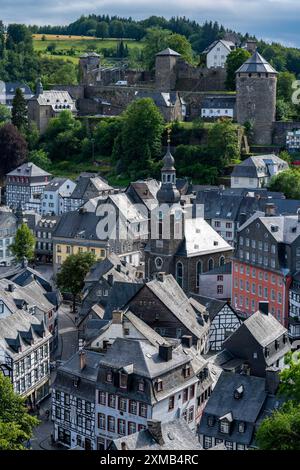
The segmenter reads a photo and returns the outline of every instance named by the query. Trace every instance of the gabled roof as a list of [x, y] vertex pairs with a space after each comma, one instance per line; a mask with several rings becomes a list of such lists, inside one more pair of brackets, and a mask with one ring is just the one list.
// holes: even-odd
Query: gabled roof
[[188, 257], [227, 251], [232, 251], [232, 248], [204, 219], [199, 217], [198, 218], [185, 220], [185, 227], [184, 240], [176, 255], [181, 256], [188, 256]]
[[247, 177], [252, 178], [265, 177], [269, 177], [273, 175], [273, 173], [271, 169], [275, 168], [279, 171], [287, 170], [289, 167], [285, 161], [273, 154], [268, 155], [252, 156], [243, 161], [239, 164], [234, 166], [231, 176], [236, 177]]
[[256, 212], [253, 216], [248, 219], [243, 225], [239, 227], [239, 231], [241, 231], [251, 224], [256, 221], [257, 224], [260, 224], [267, 229], [270, 234], [278, 243], [282, 243], [291, 244], [299, 237], [300, 233], [300, 224], [298, 221], [298, 215], [265, 216], [262, 212]]
[[203, 336], [205, 329], [198, 321], [198, 319], [202, 321], [201, 317], [198, 317], [196, 312], [185, 293], [180, 287], [172, 275], [164, 275], [163, 281], [155, 279], [145, 284], [182, 324], [193, 334], [199, 338]]
[[231, 49], [236, 47], [235, 45], [232, 41], [228, 41], [221, 39], [215, 41], [211, 44], [201, 53], [206, 54], [207, 54], [219, 43], [223, 44], [230, 53], [233, 49]]
[[172, 359], [166, 362], [159, 356], [158, 347], [153, 346], [148, 341], [121, 338], [117, 338], [110, 347], [103, 358], [100, 363], [100, 367], [104, 366], [118, 369], [133, 364], [133, 373], [143, 377], [154, 378], [170, 371], [180, 366], [185, 364], [191, 360], [190, 356], [183, 352], [182, 346], [172, 350]]
[[25, 176], [29, 177], [46, 176], [51, 176], [51, 174], [38, 167], [38, 166], [31, 162], [29, 162], [21, 165], [14, 170], [8, 173], [7, 176]]
[[222, 310], [225, 305], [227, 305], [227, 301], [220, 300], [195, 294], [195, 297], [200, 304], [204, 306], [208, 313], [211, 321], [213, 320], [218, 313]]
[[136, 282], [118, 282], [118, 281], [113, 284], [113, 287], [110, 293], [105, 310], [105, 319], [112, 319], [112, 312], [115, 310], [119, 310], [126, 306], [133, 297], [143, 288], [144, 284]]
[[[270, 344], [283, 335], [287, 333], [286, 328], [271, 314], [266, 315], [258, 311], [245, 320], [243, 324], [253, 336], [260, 345], [264, 347]], [[234, 334], [238, 334], [238, 330], [236, 330]], [[225, 343], [223, 347], [226, 347]]]
[[270, 73], [275, 74], [279, 73], [256, 51], [236, 72], [237, 73]]
[[118, 450], [122, 450], [122, 444], [125, 443], [127, 450], [144, 450], [148, 449], [153, 450], [203, 450], [197, 438], [183, 419], [177, 419], [171, 422], [161, 423], [161, 430], [163, 443], [159, 444], [148, 429], [117, 439], [113, 440], [113, 444]]

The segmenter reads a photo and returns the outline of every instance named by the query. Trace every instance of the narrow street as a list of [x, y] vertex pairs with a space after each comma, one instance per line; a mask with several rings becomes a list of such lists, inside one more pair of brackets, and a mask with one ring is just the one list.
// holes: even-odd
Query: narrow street
[[[74, 315], [70, 312], [70, 308], [69, 304], [62, 304], [59, 309], [58, 314], [58, 322], [59, 338], [58, 347], [55, 356], [56, 360], [66, 361], [75, 353], [78, 348], [78, 336], [77, 329], [74, 322]], [[53, 431], [53, 428], [51, 419], [47, 420], [46, 413], [51, 407], [51, 403], [50, 396], [41, 403], [40, 410], [40, 417], [41, 423], [35, 428], [33, 436], [31, 440], [32, 450], [58, 450], [57, 448], [51, 446], [51, 435]], [[54, 370], [51, 375], [51, 382], [53, 383], [57, 372]]]

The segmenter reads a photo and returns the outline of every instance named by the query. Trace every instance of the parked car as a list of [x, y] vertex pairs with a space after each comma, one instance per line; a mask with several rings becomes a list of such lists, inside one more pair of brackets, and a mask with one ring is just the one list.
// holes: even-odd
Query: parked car
[[115, 85], [118, 86], [128, 86], [128, 81], [126, 80], [120, 80], [116, 82]]

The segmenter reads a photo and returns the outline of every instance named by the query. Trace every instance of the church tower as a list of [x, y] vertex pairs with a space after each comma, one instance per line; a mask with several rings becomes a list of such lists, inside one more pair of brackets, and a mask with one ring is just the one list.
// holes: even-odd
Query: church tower
[[174, 256], [177, 252], [184, 238], [184, 218], [183, 209], [180, 203], [180, 193], [176, 186], [176, 176], [175, 161], [170, 149], [170, 134], [171, 130], [169, 128], [168, 133], [168, 146], [167, 151], [163, 159], [163, 166], [161, 170], [161, 186], [157, 194], [158, 207], [153, 210], [151, 214], [151, 224], [150, 239], [145, 250], [145, 274], [147, 279], [152, 279], [158, 272], [174, 273], [175, 268], [174, 263]]
[[273, 124], [276, 114], [276, 100], [277, 72], [257, 51], [236, 71], [236, 84], [237, 100], [236, 104], [237, 118], [238, 123], [243, 125], [247, 122], [252, 123], [252, 143], [259, 145], [268, 145], [272, 144], [272, 134]]

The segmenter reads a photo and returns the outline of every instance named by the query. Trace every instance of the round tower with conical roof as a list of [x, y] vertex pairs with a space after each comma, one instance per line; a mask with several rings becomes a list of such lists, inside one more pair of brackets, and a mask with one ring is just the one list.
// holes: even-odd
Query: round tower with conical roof
[[236, 71], [236, 85], [237, 99], [236, 106], [237, 120], [239, 124], [243, 125], [248, 122], [252, 125], [252, 135], [251, 139], [253, 144], [262, 145], [268, 145], [272, 144], [272, 132], [276, 114], [276, 100], [277, 72], [257, 51]]

